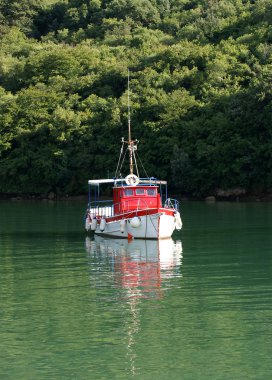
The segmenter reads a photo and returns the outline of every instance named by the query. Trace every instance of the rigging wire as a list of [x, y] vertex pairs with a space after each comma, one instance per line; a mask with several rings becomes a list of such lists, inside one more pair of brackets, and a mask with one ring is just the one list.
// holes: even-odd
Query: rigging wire
[[133, 155], [134, 161], [137, 173], [138, 178], [139, 176], [139, 174], [137, 162], [135, 155], [135, 151], [133, 148], [133, 153], [132, 151]]
[[138, 160], [139, 160], [143, 170], [146, 176], [146, 178], [150, 178], [149, 177], [146, 171], [141, 159], [138, 154], [137, 152], [136, 154]]
[[122, 155], [123, 155], [124, 142], [124, 138], [122, 138], [122, 146], [121, 146], [119, 158], [115, 174], [115, 178], [117, 178], [118, 171], [119, 173], [121, 169], [121, 166], [119, 170], [119, 167], [120, 163]]
[[121, 172], [121, 170], [123, 166], [124, 161], [126, 156], [126, 152], [128, 151], [128, 148], [127, 148], [125, 153], [123, 154], [123, 158], [121, 163], [120, 166], [119, 172], [119, 176], [122, 177]]

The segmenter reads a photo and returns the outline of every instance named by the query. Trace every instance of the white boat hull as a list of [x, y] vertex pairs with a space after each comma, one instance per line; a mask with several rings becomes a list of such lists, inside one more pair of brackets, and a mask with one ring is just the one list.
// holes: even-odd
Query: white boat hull
[[[136, 223], [132, 223], [134, 218], [126, 218], [115, 220], [106, 221], [104, 218], [104, 222], [97, 223], [94, 233], [101, 236], [110, 236], [119, 238], [138, 239], [163, 239], [170, 238], [172, 234], [176, 227], [176, 219], [175, 215], [168, 215], [160, 213], [156, 213], [149, 215], [142, 215], [140, 218], [140, 224], [135, 226]], [[91, 223], [86, 222], [86, 231], [91, 230]]]

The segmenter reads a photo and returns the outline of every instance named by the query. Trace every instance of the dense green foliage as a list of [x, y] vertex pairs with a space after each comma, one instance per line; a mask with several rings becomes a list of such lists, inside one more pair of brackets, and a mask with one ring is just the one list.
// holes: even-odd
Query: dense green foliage
[[241, 187], [251, 191], [264, 191], [272, 188], [272, 4], [270, 0], [71, 0], [64, 1], [44, 0], [0, 0], [0, 192], [77, 193], [86, 190], [86, 179], [113, 174], [118, 159], [120, 138], [126, 135], [127, 115], [127, 69], [131, 72], [131, 98], [133, 135], [140, 139], [139, 154], [149, 175], [166, 178], [177, 191], [197, 195], [212, 194], [218, 189]]

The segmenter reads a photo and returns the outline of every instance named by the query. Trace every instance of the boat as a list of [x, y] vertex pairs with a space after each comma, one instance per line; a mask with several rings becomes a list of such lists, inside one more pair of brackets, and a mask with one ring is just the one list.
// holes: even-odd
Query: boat
[[[132, 138], [131, 130], [130, 107], [129, 74], [128, 77], [128, 140], [122, 138], [122, 142], [120, 154], [114, 178], [98, 179], [92, 179], [88, 181], [89, 193], [87, 209], [85, 215], [85, 230], [103, 236], [108, 236], [117, 238], [138, 239], [166, 239], [171, 237], [175, 229], [180, 230], [182, 226], [178, 200], [168, 197], [167, 181], [147, 176], [140, 178], [136, 155], [139, 141]], [[104, 200], [100, 195], [102, 186], [107, 187], [111, 186], [113, 195], [111, 200]], [[126, 156], [128, 156], [128, 175], [124, 178], [121, 173]]]

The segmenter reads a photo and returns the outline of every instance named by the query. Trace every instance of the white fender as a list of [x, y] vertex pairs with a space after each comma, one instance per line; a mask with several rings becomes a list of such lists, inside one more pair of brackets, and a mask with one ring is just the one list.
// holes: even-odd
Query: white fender
[[106, 219], [104, 218], [102, 218], [100, 222], [100, 231], [104, 232], [103, 231], [105, 230], [106, 224]]
[[91, 224], [91, 230], [94, 231], [96, 230], [97, 226], [97, 219], [95, 218], [93, 218]]
[[130, 221], [130, 225], [134, 228], [138, 228], [141, 224], [141, 219], [138, 217], [137, 216], [133, 217]]
[[85, 220], [85, 227], [86, 231], [89, 231], [90, 229], [91, 223], [91, 221], [88, 215]]
[[181, 230], [182, 226], [182, 221], [180, 215], [180, 213], [178, 212], [176, 212], [175, 217], [175, 227], [177, 230]]
[[126, 222], [123, 218], [120, 222], [120, 232], [123, 233], [124, 233], [125, 229]]

